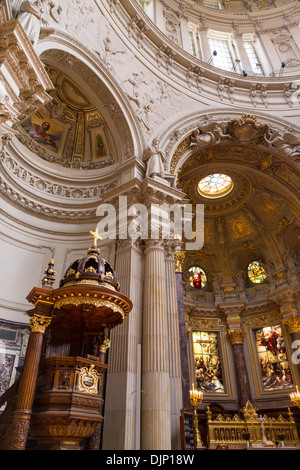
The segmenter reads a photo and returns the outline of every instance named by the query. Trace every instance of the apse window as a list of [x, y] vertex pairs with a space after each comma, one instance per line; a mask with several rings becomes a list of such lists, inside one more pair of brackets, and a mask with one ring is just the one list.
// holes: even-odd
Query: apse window
[[194, 377], [194, 382], [198, 390], [201, 390], [207, 393], [224, 393], [225, 391], [220, 348], [219, 341], [219, 336], [218, 332], [210, 331], [195, 331], [192, 333], [193, 351]]
[[280, 391], [294, 387], [293, 386], [293, 380], [284, 338], [282, 330], [280, 325], [274, 325], [254, 330], [256, 347], [258, 355], [259, 365], [264, 391]]
[[233, 188], [233, 181], [229, 175], [219, 173], [215, 173], [207, 176], [200, 180], [198, 184], [198, 190], [201, 195], [208, 198], [216, 198], [223, 197], [231, 192]]
[[196, 289], [200, 289], [205, 287], [207, 283], [207, 279], [206, 275], [204, 271], [201, 267], [197, 266], [192, 266], [194, 267], [189, 268], [188, 273], [189, 271], [189, 282], [191, 286], [192, 287]]
[[265, 270], [261, 265], [259, 261], [252, 261], [248, 266], [247, 271], [250, 281], [257, 284], [262, 282], [266, 279], [267, 275], [266, 271]]

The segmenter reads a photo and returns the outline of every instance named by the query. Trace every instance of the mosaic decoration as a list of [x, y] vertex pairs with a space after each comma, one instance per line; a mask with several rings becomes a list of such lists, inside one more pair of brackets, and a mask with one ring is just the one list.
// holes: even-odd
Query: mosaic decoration
[[43, 116], [38, 112], [27, 119], [22, 123], [22, 127], [26, 132], [35, 142], [49, 150], [54, 153], [58, 153], [59, 146], [61, 141], [64, 130], [65, 129], [47, 116]]
[[194, 267], [189, 268], [188, 273], [189, 271], [189, 282], [191, 286], [197, 289], [200, 289], [206, 286], [207, 282], [207, 278], [205, 273], [203, 269], [201, 267], [197, 266], [192, 266]]
[[224, 384], [220, 353], [219, 349], [218, 332], [200, 331], [194, 331], [192, 335], [193, 350], [194, 376], [195, 388], [196, 388], [205, 392], [220, 393], [225, 393]]
[[281, 327], [280, 325], [261, 328], [254, 330], [256, 346], [264, 391], [279, 390], [284, 390], [293, 387], [293, 381]]

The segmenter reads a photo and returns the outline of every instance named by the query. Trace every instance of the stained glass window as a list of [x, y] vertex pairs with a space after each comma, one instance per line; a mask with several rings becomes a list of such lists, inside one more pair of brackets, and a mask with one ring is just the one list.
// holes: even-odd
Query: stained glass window
[[189, 268], [188, 273], [189, 271], [189, 282], [191, 286], [197, 289], [201, 289], [201, 288], [205, 287], [206, 283], [207, 283], [207, 279], [206, 275], [204, 271], [201, 267], [197, 266], [192, 266], [194, 267]]
[[219, 348], [218, 333], [209, 331], [194, 331], [192, 334], [193, 348], [194, 376], [194, 386], [198, 389], [207, 392], [224, 393], [224, 384], [220, 353]]
[[252, 261], [248, 266], [248, 276], [252, 283], [259, 283], [263, 282], [266, 278], [267, 274], [265, 270], [261, 265], [259, 261]]
[[277, 326], [266, 327], [254, 330], [259, 362], [260, 371], [263, 383], [264, 391], [275, 390], [282, 390], [292, 388], [293, 384], [292, 376], [288, 360], [284, 339], [280, 325], [275, 325]]
[[222, 197], [229, 193], [233, 187], [233, 182], [230, 176], [224, 174], [216, 173], [207, 176], [200, 180], [198, 184], [198, 189], [201, 195], [206, 197], [215, 198]]

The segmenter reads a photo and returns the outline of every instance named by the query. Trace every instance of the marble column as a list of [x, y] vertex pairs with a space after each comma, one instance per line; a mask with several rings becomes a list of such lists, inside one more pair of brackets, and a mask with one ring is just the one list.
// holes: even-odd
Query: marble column
[[171, 416], [171, 448], [174, 450], [180, 450], [181, 441], [180, 438], [180, 411], [183, 405], [182, 398], [182, 388], [180, 350], [179, 332], [178, 311], [177, 294], [175, 272], [175, 244], [172, 242], [166, 242], [165, 246], [166, 252], [165, 267], [166, 265], [166, 281], [167, 303], [169, 338], [169, 360], [170, 382], [170, 394]]
[[233, 355], [233, 359], [235, 366], [235, 371], [239, 403], [239, 407], [244, 407], [248, 400], [252, 402], [251, 392], [250, 387], [245, 358], [243, 346], [244, 331], [242, 328], [236, 329], [228, 330], [228, 334], [232, 347]]
[[8, 431], [5, 444], [6, 450], [25, 450], [29, 429], [36, 384], [45, 332], [51, 321], [51, 317], [34, 313], [31, 317], [29, 325], [31, 329], [26, 355], [21, 378], [18, 390], [18, 397], [12, 423]]
[[188, 347], [186, 327], [185, 319], [184, 304], [184, 300], [182, 272], [182, 264], [183, 262], [182, 255], [178, 254], [177, 257], [177, 261], [175, 271], [177, 298], [178, 319], [179, 329], [180, 355], [181, 366], [182, 386], [182, 391], [183, 409], [190, 408], [190, 391], [191, 387], [190, 383], [189, 366], [189, 362]]
[[139, 346], [141, 342], [141, 321], [143, 286], [143, 254], [138, 244], [130, 240], [119, 240], [117, 244], [116, 259], [114, 268], [123, 293], [133, 301], [133, 308], [129, 316], [124, 320], [123, 324], [113, 329], [110, 336], [111, 344], [108, 359], [109, 367], [107, 377], [103, 431], [103, 441], [102, 448], [110, 450], [115, 449], [131, 450], [140, 448], [139, 408], [141, 391], [140, 384]]
[[169, 335], [168, 326], [168, 314], [166, 292], [165, 263], [165, 256], [163, 244], [160, 240], [151, 240], [146, 243], [145, 253], [144, 290], [143, 331], [142, 360], [142, 450], [166, 450], [171, 449], [171, 416], [170, 393]]

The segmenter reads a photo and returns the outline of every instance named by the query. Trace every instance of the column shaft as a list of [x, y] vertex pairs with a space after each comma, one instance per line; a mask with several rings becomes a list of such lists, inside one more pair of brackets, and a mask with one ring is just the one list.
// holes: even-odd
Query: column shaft
[[139, 403], [141, 390], [139, 384], [138, 348], [141, 343], [141, 318], [143, 285], [142, 254], [138, 248], [131, 244], [124, 241], [124, 244], [119, 246], [116, 255], [115, 271], [123, 293], [131, 298], [133, 305], [133, 309], [122, 325], [113, 329], [110, 336], [111, 346], [109, 351], [108, 362], [109, 367], [107, 377], [105, 404], [105, 417], [103, 427], [103, 449], [131, 450], [139, 448], [140, 432], [137, 422], [137, 403]]
[[228, 330], [229, 337], [232, 347], [233, 355], [233, 359], [235, 366], [235, 371], [239, 403], [240, 407], [244, 407], [248, 401], [252, 402], [251, 392], [245, 357], [244, 353], [243, 342], [244, 333], [243, 328]]
[[170, 397], [169, 352], [168, 321], [167, 308], [164, 251], [160, 244], [149, 244], [145, 251], [144, 301], [143, 322], [142, 372], [142, 450], [166, 450], [171, 448]]
[[179, 330], [176, 286], [174, 253], [171, 253], [171, 256], [166, 259], [166, 276], [167, 298], [167, 304], [169, 325], [169, 354], [170, 382], [171, 417], [171, 443], [172, 449], [180, 449], [180, 411], [182, 407], [182, 391], [181, 368], [180, 353]]
[[10, 436], [8, 439], [8, 450], [25, 450], [29, 428], [32, 408], [38, 373], [44, 334], [39, 332], [33, 332], [30, 336], [22, 375], [18, 391], [18, 398], [12, 424], [10, 428]]
[[179, 333], [181, 366], [182, 382], [183, 409], [190, 408], [190, 394], [189, 392], [191, 388], [190, 384], [189, 367], [189, 363], [187, 341], [187, 337], [185, 321], [184, 302], [182, 280], [182, 272], [177, 271], [175, 274], [176, 278], [177, 301], [178, 311]]

